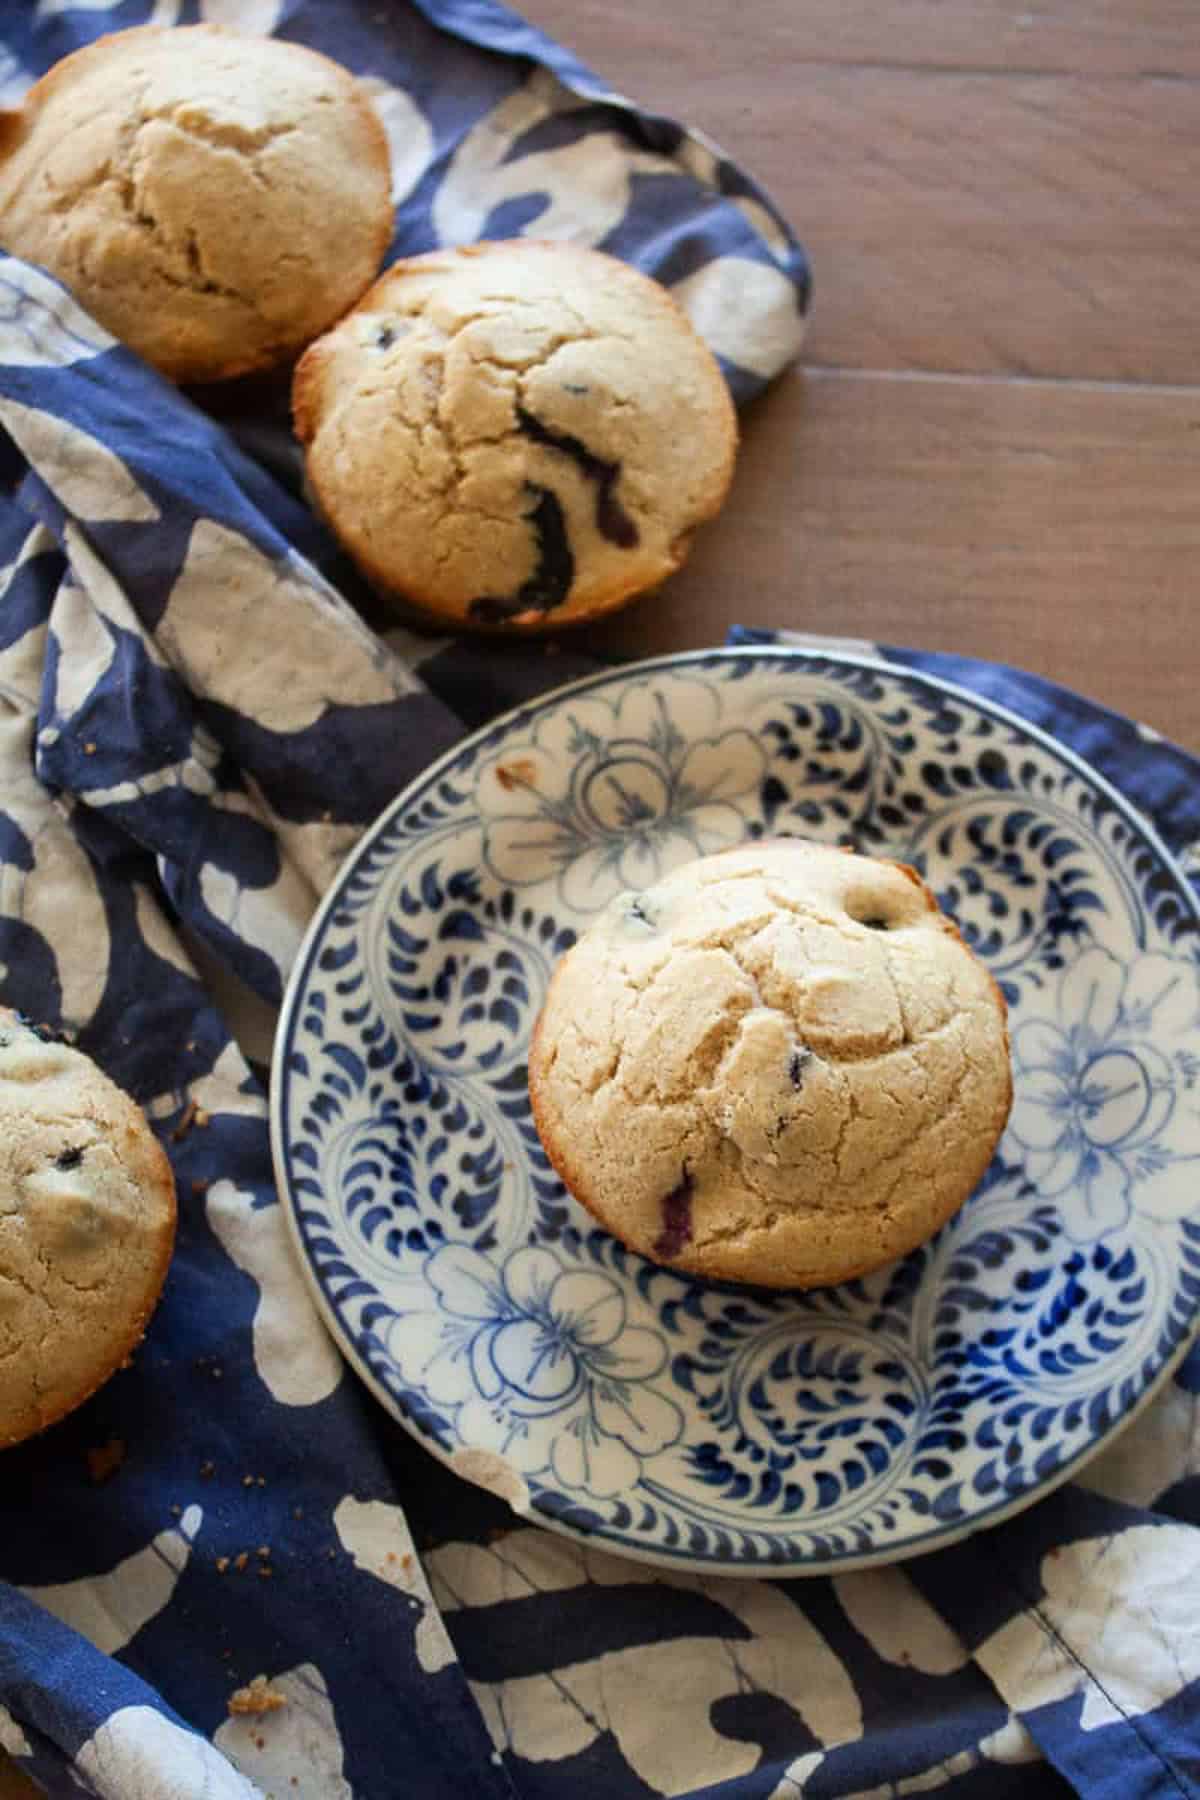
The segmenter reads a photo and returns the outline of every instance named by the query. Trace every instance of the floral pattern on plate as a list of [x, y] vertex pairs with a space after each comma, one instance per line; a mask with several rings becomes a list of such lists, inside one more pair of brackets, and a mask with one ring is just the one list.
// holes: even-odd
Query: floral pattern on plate
[[1192, 1214], [1200, 1173], [1200, 1064], [1196, 1043], [1200, 1014], [1200, 967], [1187, 959], [1151, 953], [1124, 967], [1108, 950], [1092, 945], [1064, 969], [1057, 986], [1055, 1015], [1024, 1020], [1015, 1035], [1014, 1054], [1022, 1075], [1010, 1132], [1025, 1151], [1025, 1167], [1042, 1195], [1055, 1199], [1068, 1193], [1083, 1202], [1077, 1220], [1084, 1240], [1127, 1225], [1135, 1206], [1164, 1221]]
[[[305, 1268], [340, 1343], [383, 1403], [437, 1454], [481, 1453], [516, 1503], [544, 1522], [654, 1561], [759, 1572], [813, 1572], [888, 1560], [940, 1543], [1026, 1505], [1095, 1452], [1166, 1375], [1193, 1334], [1200, 1291], [1200, 908], [1192, 890], [1134, 812], [1079, 760], [1031, 727], [952, 686], [865, 659], [771, 650], [710, 652], [601, 675], [526, 708], [461, 746], [401, 796], [349, 859], [312, 930], [292, 981], [277, 1044], [273, 1128], [278, 1171]], [[525, 1081], [526, 1045], [554, 964], [606, 899], [710, 849], [782, 832], [895, 856], [918, 867], [1001, 982], [1012, 1012], [1016, 1101], [1008, 1132], [982, 1186], [939, 1236], [898, 1264], [836, 1289], [789, 1295], [705, 1283], [643, 1261], [602, 1232], [562, 1190], [533, 1129]]]

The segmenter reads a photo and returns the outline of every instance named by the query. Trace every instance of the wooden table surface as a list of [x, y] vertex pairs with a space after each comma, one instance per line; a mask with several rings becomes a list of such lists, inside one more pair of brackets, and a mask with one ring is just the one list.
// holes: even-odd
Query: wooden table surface
[[815, 275], [815, 306], [801, 363], [746, 413], [738, 478], [723, 516], [698, 539], [690, 565], [658, 595], [596, 629], [591, 642], [646, 653], [718, 642], [732, 621], [829, 632], [1008, 661], [1077, 687], [1200, 752], [1200, 619], [1200, 225], [1200, 15], [1190, 0], [760, 0], [518, 0], [527, 15], [572, 48], [617, 90], [699, 127], [761, 180], [808, 247]]
[[[748, 411], [737, 480], [725, 513], [698, 541], [689, 565], [663, 592], [595, 630], [593, 643], [643, 653], [717, 643], [733, 621], [828, 632], [1006, 660], [1070, 684], [1200, 751], [1200, 226], [1200, 18], [1193, 0], [821, 0], [518, 0], [522, 10], [628, 96], [698, 126], [763, 182], [808, 247], [815, 275], [815, 309], [801, 363]], [[0, 1800], [35, 1792], [0, 1758]]]

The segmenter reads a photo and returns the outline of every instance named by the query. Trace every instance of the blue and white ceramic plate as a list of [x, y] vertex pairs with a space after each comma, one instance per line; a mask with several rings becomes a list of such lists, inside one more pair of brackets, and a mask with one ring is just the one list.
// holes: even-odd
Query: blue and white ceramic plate
[[[1194, 1330], [1200, 1293], [1200, 972], [1197, 898], [1140, 818], [1076, 757], [1013, 716], [962, 690], [865, 659], [753, 650], [676, 657], [589, 679], [507, 717], [440, 761], [396, 801], [348, 860], [300, 955], [277, 1038], [273, 1123], [278, 1173], [304, 1263], [326, 1317], [353, 1364], [387, 1408], [437, 1455], [541, 1522], [659, 1563], [754, 1573], [827, 1571], [914, 1554], [1010, 1514], [1074, 1471], [1121, 1427], [1174, 1365]], [[1001, 983], [1011, 1005], [1016, 1095], [1010, 1126], [982, 1187], [937, 1239], [899, 1264], [837, 1289], [792, 1295], [715, 1285], [657, 1267], [624, 1250], [566, 1196], [539, 1147], [526, 1097], [526, 1046], [553, 964], [613, 892], [645, 885], [682, 860], [767, 832], [803, 834], [901, 858], [918, 866]]]

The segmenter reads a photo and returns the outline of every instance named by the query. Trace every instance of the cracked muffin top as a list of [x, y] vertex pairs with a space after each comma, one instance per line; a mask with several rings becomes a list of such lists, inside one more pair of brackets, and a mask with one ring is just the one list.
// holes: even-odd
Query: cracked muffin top
[[1012, 1099], [1006, 1009], [1000, 990], [911, 868], [794, 839], [775, 839], [694, 861], [643, 892], [619, 895], [558, 965], [534, 1034], [528, 1075], [535, 1120], [549, 1158], [575, 1196], [625, 1244], [654, 1260], [709, 1277], [780, 1287], [813, 1287], [851, 1279], [910, 1251], [942, 1226], [981, 1180], [1003, 1129]]
[[306, 352], [297, 369], [292, 396], [297, 433], [306, 446], [309, 485], [334, 530], [367, 573], [383, 587], [456, 625], [542, 629], [610, 610], [662, 580], [684, 561], [693, 529], [720, 509], [731, 478], [738, 435], [732, 401], [713, 355], [663, 287], [612, 257], [578, 246], [521, 239], [432, 253], [392, 266], [342, 322]]
[[53, 1423], [84, 1400], [121, 1365], [140, 1339], [163, 1285], [174, 1239], [176, 1208], [172, 1168], [138, 1107], [82, 1053], [62, 1043], [45, 1040], [15, 1013], [0, 1007], [0, 1447], [15, 1443]]
[[31, 89], [20, 112], [0, 115], [0, 246], [51, 271], [102, 325], [174, 380], [203, 383], [260, 370], [292, 357], [352, 305], [377, 273], [392, 232], [388, 151], [384, 130], [365, 94], [346, 69], [305, 47], [202, 25], [177, 28], [142, 27], [104, 37], [60, 61]]

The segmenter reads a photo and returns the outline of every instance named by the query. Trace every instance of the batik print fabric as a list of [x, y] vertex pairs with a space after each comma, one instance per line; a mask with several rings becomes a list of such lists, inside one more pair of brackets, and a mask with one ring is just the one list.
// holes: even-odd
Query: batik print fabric
[[[579, 671], [579, 658], [378, 636], [342, 596], [366, 597], [297, 495], [291, 446], [269, 401], [213, 419], [139, 365], [38, 270], [0, 261], [0, 998], [67, 1032], [143, 1102], [172, 1155], [181, 1197], [180, 1242], [162, 1305], [132, 1366], [47, 1437], [0, 1458], [0, 1744], [54, 1794], [221, 1800], [230, 1795], [547, 1797], [953, 1795], [1188, 1795], [1197, 1789], [1197, 1635], [1188, 1601], [1200, 1510], [1194, 1361], [1088, 1479], [978, 1543], [897, 1569], [791, 1584], [662, 1574], [530, 1527], [434, 1463], [372, 1403], [329, 1344], [292, 1258], [272, 1178], [262, 1081], [275, 1009], [307, 920], [340, 859], [370, 818], [462, 729]], [[330, 50], [371, 80], [392, 139], [398, 250], [524, 229], [600, 243], [669, 281], [706, 332], [744, 398], [795, 352], [808, 287], [801, 252], [754, 186], [703, 142], [612, 97], [569, 57], [488, 0], [394, 4], [64, 5], [7, 6], [0, 74], [6, 104], [57, 55], [113, 26], [218, 17]], [[1125, 788], [1181, 853], [1200, 839], [1197, 766], [1119, 720], [1009, 672], [890, 653], [975, 685], [1064, 735]], [[261, 1675], [284, 1703], [269, 1715], [230, 1711], [230, 1697]]]
[[761, 189], [709, 140], [614, 93], [576, 59], [493, 0], [160, 0], [113, 5], [98, 0], [10, 0], [0, 14], [0, 106], [15, 106], [31, 81], [57, 59], [108, 31], [143, 24], [215, 23], [278, 35], [335, 57], [363, 79], [385, 126], [391, 153], [395, 230], [387, 261], [445, 245], [525, 234], [588, 243], [636, 265], [667, 285], [722, 361], [737, 399], [746, 399], [781, 369], [800, 346], [810, 278], [802, 248]]

